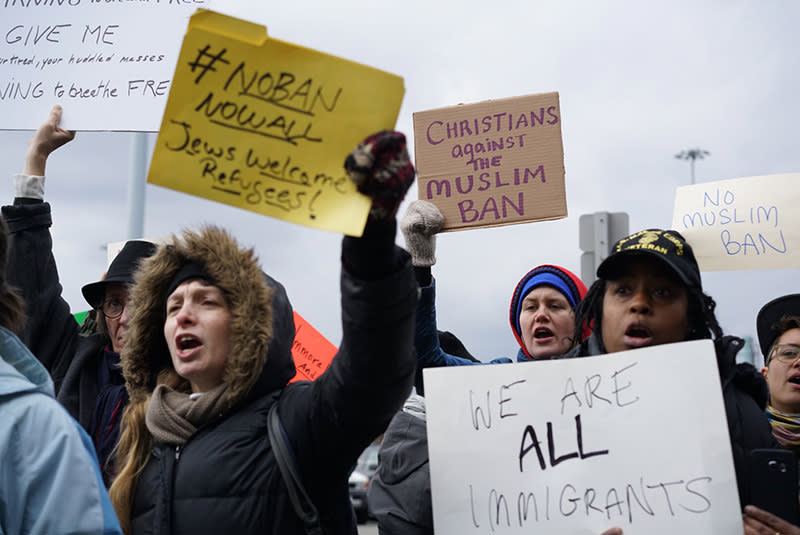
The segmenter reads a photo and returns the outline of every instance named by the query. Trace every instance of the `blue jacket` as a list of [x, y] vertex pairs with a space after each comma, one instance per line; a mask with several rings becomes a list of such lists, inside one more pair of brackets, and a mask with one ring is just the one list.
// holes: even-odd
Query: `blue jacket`
[[[496, 358], [487, 362], [477, 362], [447, 353], [440, 346], [436, 321], [435, 298], [435, 279], [429, 286], [421, 287], [420, 297], [417, 304], [415, 331], [415, 347], [417, 354], [417, 370], [415, 380], [415, 386], [418, 393], [422, 395], [424, 391], [422, 380], [422, 370], [427, 367], [457, 366], [483, 364], [511, 363], [513, 359], [506, 357]], [[531, 360], [519, 349], [515, 360], [522, 362]]]
[[14, 334], [0, 326], [0, 445], [0, 535], [57, 534], [122, 534], [121, 529], [105, 489], [91, 440], [82, 428], [55, 399], [53, 383], [47, 371]]

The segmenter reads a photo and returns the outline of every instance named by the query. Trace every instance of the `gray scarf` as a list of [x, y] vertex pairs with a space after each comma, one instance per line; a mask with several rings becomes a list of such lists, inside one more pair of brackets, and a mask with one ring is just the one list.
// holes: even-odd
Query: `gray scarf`
[[228, 389], [228, 384], [224, 383], [196, 399], [191, 399], [188, 394], [176, 391], [163, 384], [156, 387], [149, 402], [146, 414], [146, 426], [156, 441], [170, 444], [181, 445], [185, 443], [201, 425], [224, 414], [229, 407], [225, 394]]

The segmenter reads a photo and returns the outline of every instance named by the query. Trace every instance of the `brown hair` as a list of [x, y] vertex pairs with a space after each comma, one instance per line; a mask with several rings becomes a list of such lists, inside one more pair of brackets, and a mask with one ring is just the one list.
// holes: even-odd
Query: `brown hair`
[[[133, 505], [135, 491], [139, 476], [149, 460], [150, 453], [154, 445], [153, 438], [146, 425], [146, 414], [150, 399], [150, 395], [144, 399], [132, 400], [125, 409], [122, 416], [120, 437], [112, 455], [118, 468], [118, 472], [109, 490], [109, 495], [124, 533], [131, 534], [131, 512]], [[188, 382], [177, 374], [173, 369], [165, 369], [158, 375], [157, 384], [164, 384], [176, 390], [183, 391], [189, 389]]]
[[[186, 230], [144, 261], [136, 273], [128, 304], [129, 322], [125, 347], [121, 354], [121, 364], [130, 401], [123, 415], [121, 434], [115, 454], [119, 472], [110, 489], [110, 495], [122, 527], [129, 533], [132, 520], [131, 515], [140, 475], [146, 466], [155, 443], [147, 426], [145, 418], [154, 387], [162, 383], [171, 389], [187, 394], [191, 392], [190, 384], [175, 371], [164, 334], [165, 302], [170, 284], [183, 267], [192, 261], [202, 263], [209, 276], [226, 295], [231, 309], [230, 339], [231, 345], [223, 377], [228, 387], [222, 402], [224, 413], [245, 397], [259, 380], [263, 380], [265, 389], [282, 388], [295, 372], [291, 357], [291, 342], [295, 335], [291, 307], [281, 286], [274, 281], [274, 288], [263, 272], [252, 249], [242, 248], [226, 230], [209, 226], [197, 231]], [[275, 373], [262, 378], [269, 354], [275, 359]], [[279, 294], [280, 316], [273, 314], [273, 297]], [[273, 325], [280, 327], [280, 337], [273, 337]]]

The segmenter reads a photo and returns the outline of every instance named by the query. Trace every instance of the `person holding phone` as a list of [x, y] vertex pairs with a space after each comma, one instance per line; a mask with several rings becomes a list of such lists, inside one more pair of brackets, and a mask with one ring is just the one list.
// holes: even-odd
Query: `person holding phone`
[[781, 446], [800, 455], [800, 294], [791, 294], [776, 298], [764, 305], [758, 313], [756, 322], [759, 344], [765, 359], [765, 364], [761, 371], [767, 382], [770, 400], [766, 410], [773, 434]]
[[800, 535], [800, 527], [786, 521], [777, 516], [752, 505], [745, 506], [743, 517], [744, 531], [744, 535]]
[[754, 479], [761, 479], [763, 491], [752, 490], [751, 502], [762, 507], [749, 506], [745, 510], [745, 531], [747, 535], [762, 533], [800, 534], [800, 527], [790, 523], [787, 519], [797, 520], [798, 516], [797, 469], [775, 471], [768, 466], [769, 461], [796, 464], [800, 453], [800, 362], [800, 294], [789, 294], [773, 299], [761, 308], [756, 319], [758, 339], [765, 363], [761, 371], [766, 380], [769, 391], [769, 401], [766, 411], [774, 437], [783, 449], [794, 454], [778, 459], [779, 451], [763, 450], [760, 463], [755, 457], [751, 468]]

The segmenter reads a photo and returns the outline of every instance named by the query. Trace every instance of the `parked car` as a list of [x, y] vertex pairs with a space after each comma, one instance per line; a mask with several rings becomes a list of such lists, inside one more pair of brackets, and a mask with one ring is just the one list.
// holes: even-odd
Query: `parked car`
[[367, 490], [369, 483], [369, 478], [358, 470], [353, 470], [350, 475], [348, 480], [349, 486], [350, 499], [355, 512], [357, 522], [360, 524], [365, 523], [369, 517], [367, 499]]
[[380, 445], [373, 443], [366, 447], [359, 457], [357, 462], [356, 469], [371, 479], [372, 476], [378, 467], [378, 453]]
[[378, 466], [378, 456], [379, 444], [370, 444], [362, 453], [359, 457], [355, 467], [349, 477], [349, 482], [350, 499], [356, 514], [356, 519], [358, 523], [365, 523], [369, 517], [369, 513], [367, 497], [367, 490], [371, 478]]

